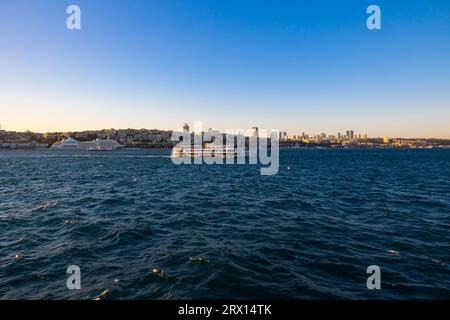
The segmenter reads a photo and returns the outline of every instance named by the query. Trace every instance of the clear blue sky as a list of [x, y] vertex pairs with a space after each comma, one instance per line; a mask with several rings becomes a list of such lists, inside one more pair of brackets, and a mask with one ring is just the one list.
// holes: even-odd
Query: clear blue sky
[[[63, 131], [108, 128], [151, 128], [176, 129], [186, 122], [201, 120], [205, 126], [221, 129], [257, 126], [268, 129], [277, 128], [295, 134], [306, 131], [312, 134], [323, 132], [334, 133], [350, 129], [373, 136], [428, 136], [450, 137], [450, 0], [371, 1], [357, 0], [327, 1], [167, 0], [163, 1], [49, 0], [0, 0], [0, 125], [9, 130]], [[82, 13], [82, 31], [66, 30], [66, 7], [71, 4], [80, 5]], [[382, 12], [382, 31], [371, 31], [366, 28], [366, 8], [371, 4], [380, 5]]]

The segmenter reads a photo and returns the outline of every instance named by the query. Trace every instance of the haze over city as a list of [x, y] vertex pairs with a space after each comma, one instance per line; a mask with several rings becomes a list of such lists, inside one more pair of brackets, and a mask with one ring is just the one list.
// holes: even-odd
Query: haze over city
[[[0, 121], [4, 130], [47, 132], [113, 128], [139, 128], [176, 129], [186, 122], [201, 120], [206, 126], [220, 129], [257, 127], [287, 131], [291, 136], [302, 132], [335, 134], [350, 129], [373, 136], [450, 138], [450, 41], [450, 3], [446, 1], [376, 1], [382, 11], [382, 30], [367, 30], [366, 25], [368, 1], [331, 2], [321, 0], [316, 2], [286, 1], [282, 5], [275, 1], [213, 1], [189, 2], [185, 1], [126, 3], [105, 1], [47, 1], [32, 2], [20, 0], [0, 3]], [[82, 10], [82, 30], [68, 30], [65, 24], [67, 6], [75, 2]]]

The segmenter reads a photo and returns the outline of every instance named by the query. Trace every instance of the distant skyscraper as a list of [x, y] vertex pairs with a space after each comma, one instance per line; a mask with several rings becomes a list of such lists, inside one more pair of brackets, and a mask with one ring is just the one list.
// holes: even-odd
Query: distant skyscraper
[[287, 132], [283, 131], [280, 131], [279, 134], [279, 140], [286, 140], [287, 138]]
[[186, 122], [183, 127], [183, 130], [189, 132], [190, 128], [188, 124]]
[[337, 133], [337, 139], [340, 140], [341, 140], [341, 133]]
[[256, 127], [252, 127], [251, 130], [251, 136], [256, 138], [257, 136], [258, 138], [258, 128]]
[[352, 130], [348, 131], [347, 130], [347, 135], [349, 139], [353, 139], [354, 137], [354, 131]]

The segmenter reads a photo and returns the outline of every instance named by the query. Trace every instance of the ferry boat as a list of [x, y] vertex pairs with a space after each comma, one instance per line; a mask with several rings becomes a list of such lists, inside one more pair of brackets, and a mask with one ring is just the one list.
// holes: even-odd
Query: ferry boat
[[233, 157], [233, 158], [237, 156], [237, 149], [230, 147], [226, 147], [219, 145], [210, 144], [206, 144], [205, 147], [200, 146], [196, 145], [192, 145], [189, 147], [185, 148], [181, 147], [172, 149], [172, 157], [188, 157], [193, 158], [204, 157], [227, 158]]

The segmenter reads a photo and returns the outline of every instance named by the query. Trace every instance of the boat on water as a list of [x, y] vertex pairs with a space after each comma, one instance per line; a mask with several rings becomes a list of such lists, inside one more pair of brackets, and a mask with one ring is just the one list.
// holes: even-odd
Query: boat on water
[[93, 141], [93, 148], [89, 150], [92, 151], [113, 151], [124, 147], [126, 146], [122, 145], [115, 140], [109, 139], [97, 139]]
[[62, 150], [85, 151], [113, 151], [125, 147], [119, 143], [115, 140], [109, 139], [97, 139], [92, 141], [81, 142], [69, 137], [61, 141], [57, 142], [51, 146], [51, 150]]
[[210, 144], [206, 144], [205, 146], [192, 145], [187, 147], [175, 147], [172, 151], [172, 157], [183, 157], [196, 158], [201, 157], [205, 158], [206, 157], [211, 158], [209, 157], [216, 158], [233, 158], [237, 156], [237, 150], [232, 147], [226, 147], [219, 145]]

